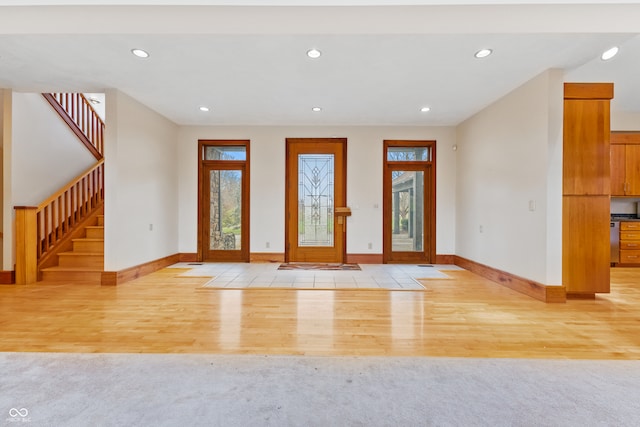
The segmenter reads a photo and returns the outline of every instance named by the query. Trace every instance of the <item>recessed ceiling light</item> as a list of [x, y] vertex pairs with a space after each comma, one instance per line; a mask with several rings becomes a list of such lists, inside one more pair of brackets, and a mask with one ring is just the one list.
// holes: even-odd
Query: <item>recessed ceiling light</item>
[[492, 54], [492, 49], [482, 49], [478, 51], [473, 55], [477, 58], [484, 58]]
[[319, 58], [322, 54], [321, 51], [320, 51], [316, 49], [312, 49], [308, 51], [307, 52], [307, 56], [313, 59]]
[[320, 107], [314, 107], [313, 106], [312, 111], [317, 112], [323, 111], [322, 110], [322, 108]]
[[601, 55], [601, 59], [606, 61], [607, 60], [612, 59], [618, 53], [619, 49], [617, 46], [614, 46], [606, 51]]
[[211, 110], [208, 107], [204, 106], [200, 106], [199, 109], [200, 111], [204, 112], [208, 112]]
[[131, 50], [131, 53], [140, 58], [147, 58], [149, 57], [149, 53], [144, 50], [136, 48]]
[[428, 112], [432, 109], [429, 107], [425, 107], [427, 106], [423, 107], [419, 110], [422, 112]]

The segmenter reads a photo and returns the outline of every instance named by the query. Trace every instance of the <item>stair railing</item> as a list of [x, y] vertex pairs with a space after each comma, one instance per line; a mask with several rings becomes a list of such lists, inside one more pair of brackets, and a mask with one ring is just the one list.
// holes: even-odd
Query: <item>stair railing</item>
[[103, 155], [104, 135], [105, 124], [82, 93], [44, 93], [43, 95], [70, 128], [98, 160], [102, 159]]
[[39, 261], [50, 253], [86, 219], [97, 209], [102, 207], [104, 199], [104, 160], [102, 160], [70, 182], [38, 206], [34, 207], [16, 206], [16, 284], [27, 284], [37, 281], [38, 267]]

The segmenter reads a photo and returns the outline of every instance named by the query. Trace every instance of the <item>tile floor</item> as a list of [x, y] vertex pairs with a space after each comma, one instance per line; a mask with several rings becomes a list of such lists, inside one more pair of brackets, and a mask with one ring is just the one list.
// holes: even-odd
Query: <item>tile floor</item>
[[183, 274], [187, 276], [212, 277], [211, 281], [203, 286], [210, 288], [230, 288], [234, 289], [253, 288], [337, 289], [383, 289], [406, 290], [423, 290], [424, 288], [416, 279], [441, 278], [449, 278], [443, 271], [450, 270], [461, 270], [456, 265], [432, 265], [424, 266], [412, 264], [403, 265], [393, 264], [360, 264], [362, 271], [278, 270], [279, 263], [178, 263], [170, 267], [177, 268], [190, 268], [191, 270]]

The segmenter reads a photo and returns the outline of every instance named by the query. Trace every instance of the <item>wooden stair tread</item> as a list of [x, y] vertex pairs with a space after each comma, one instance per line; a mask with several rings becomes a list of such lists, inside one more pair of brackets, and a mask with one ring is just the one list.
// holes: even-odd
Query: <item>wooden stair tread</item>
[[102, 242], [105, 240], [102, 238], [89, 238], [83, 237], [85, 238], [76, 238], [71, 240], [74, 241], [85, 241], [83, 242], [89, 241]]

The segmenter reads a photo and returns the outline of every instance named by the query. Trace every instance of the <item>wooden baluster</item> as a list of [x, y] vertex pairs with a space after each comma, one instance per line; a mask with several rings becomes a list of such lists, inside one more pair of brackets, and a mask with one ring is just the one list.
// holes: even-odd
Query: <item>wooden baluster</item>
[[57, 225], [57, 207], [55, 201], [52, 201], [50, 206], [51, 214], [50, 213], [51, 218], [52, 236], [51, 243], [52, 241], [52, 246], [58, 241], [59, 235], [59, 231]]
[[56, 198], [56, 226], [58, 231], [57, 235], [58, 239], [56, 240], [60, 240], [64, 235], [64, 231], [62, 227], [63, 225], [62, 217], [62, 213], [61, 208], [62, 210], [61, 201], [61, 197]]
[[93, 208], [98, 205], [97, 190], [98, 187], [97, 182], [97, 169], [94, 169], [91, 174], [92, 182], [92, 208]]
[[50, 206], [46, 206], [43, 211], [44, 217], [45, 244], [44, 248], [44, 252], [48, 251], [51, 245], [51, 231], [50, 210]]
[[70, 225], [72, 228], [75, 224], [75, 188], [74, 190], [75, 185], [70, 187]]
[[36, 247], [37, 257], [39, 260], [42, 254], [42, 243], [43, 239], [42, 234], [42, 218], [41, 212], [37, 212], [36, 217], [36, 228], [37, 242]]
[[66, 230], [69, 230], [70, 226], [70, 222], [69, 195], [69, 190], [68, 190], [64, 192], [64, 210], [65, 226]]
[[16, 284], [29, 284], [37, 281], [37, 207], [15, 207], [16, 215], [16, 270], [15, 272]]

